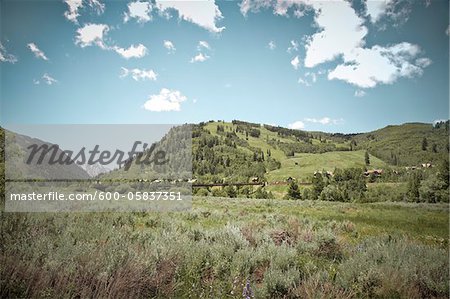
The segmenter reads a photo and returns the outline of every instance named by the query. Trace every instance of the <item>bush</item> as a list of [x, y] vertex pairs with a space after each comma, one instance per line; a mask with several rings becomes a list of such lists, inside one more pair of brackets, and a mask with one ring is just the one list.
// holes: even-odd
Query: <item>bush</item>
[[209, 194], [208, 190], [207, 189], [202, 187], [203, 188], [199, 188], [195, 191], [195, 195], [200, 196], [208, 196]]
[[441, 181], [438, 176], [433, 174], [426, 179], [421, 181], [419, 189], [419, 197], [421, 202], [434, 203], [444, 201], [448, 201], [448, 198], [443, 198], [446, 196], [445, 187], [445, 182]]

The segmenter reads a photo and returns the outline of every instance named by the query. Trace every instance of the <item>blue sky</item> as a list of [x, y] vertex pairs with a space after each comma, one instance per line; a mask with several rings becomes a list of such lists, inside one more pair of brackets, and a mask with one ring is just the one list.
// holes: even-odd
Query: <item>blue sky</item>
[[55, 124], [178, 123], [236, 119], [302, 129], [335, 132], [361, 132], [406, 122], [431, 122], [449, 117], [449, 1], [340, 1], [323, 2], [310, 0], [216, 1], [132, 1], [66, 0], [62, 1], [1, 1], [1, 35], [0, 44], [1, 91], [0, 122], [3, 126], [25, 123]]

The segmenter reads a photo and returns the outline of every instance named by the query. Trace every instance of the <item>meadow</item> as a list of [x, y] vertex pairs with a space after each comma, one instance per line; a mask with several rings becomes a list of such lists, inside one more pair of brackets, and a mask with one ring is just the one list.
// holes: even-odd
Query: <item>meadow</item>
[[0, 297], [5, 298], [15, 297], [50, 298], [125, 297], [150, 298], [401, 298], [449, 298], [448, 247], [448, 204], [402, 203], [347, 203], [337, 202], [197, 197], [191, 211], [154, 213], [46, 213], [24, 214], [2, 213], [1, 278]]

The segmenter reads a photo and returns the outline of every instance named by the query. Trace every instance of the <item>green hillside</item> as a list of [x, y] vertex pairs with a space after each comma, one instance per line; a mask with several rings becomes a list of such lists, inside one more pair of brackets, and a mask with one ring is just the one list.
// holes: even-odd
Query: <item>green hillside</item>
[[[358, 150], [359, 151], [343, 152], [329, 152], [320, 154], [300, 153], [296, 153], [294, 157], [282, 159], [281, 168], [276, 170], [270, 171], [267, 175], [268, 181], [277, 181], [284, 180], [288, 177], [296, 178], [302, 181], [312, 176], [315, 171], [329, 171], [333, 172], [335, 168], [362, 168], [366, 167], [364, 157], [364, 151]], [[366, 166], [369, 168], [383, 168], [387, 166], [385, 162], [373, 156], [370, 160], [370, 165]]]
[[[219, 149], [213, 153], [220, 156], [214, 163], [229, 156], [231, 172], [226, 171], [227, 167], [221, 168], [221, 162], [214, 170], [214, 177], [232, 181], [244, 166], [246, 174], [239, 179], [248, 179], [252, 176], [262, 176], [267, 182], [285, 180], [290, 176], [301, 181], [309, 180], [315, 171], [332, 171], [336, 168], [365, 168], [369, 169], [402, 166], [419, 166], [423, 163], [429, 163], [436, 164], [448, 155], [448, 122], [435, 125], [418, 123], [387, 127], [373, 132], [357, 134], [334, 134], [319, 132], [308, 132], [264, 125], [248, 123], [240, 121], [227, 122], [217, 121], [198, 124], [198, 129], [202, 131], [202, 136], [194, 136], [194, 144], [198, 144], [198, 138], [217, 138], [217, 144], [213, 145]], [[366, 165], [364, 157], [366, 149], [370, 155], [370, 164]], [[263, 174], [261, 168], [256, 167], [250, 162], [257, 162], [265, 167]], [[195, 172], [198, 168], [194, 167], [194, 175], [201, 179], [203, 172]], [[422, 149], [422, 144], [425, 137], [427, 145], [426, 149]], [[202, 146], [194, 147], [194, 152], [203, 150]], [[234, 157], [240, 157], [239, 163], [233, 163]], [[203, 165], [208, 164], [204, 159], [197, 162]]]
[[[448, 156], [449, 146], [449, 122], [436, 124], [435, 126], [430, 124], [418, 123], [409, 123], [401, 125], [390, 126], [371, 132], [354, 136], [353, 139], [356, 143], [356, 147], [367, 149], [372, 153], [385, 161], [395, 165], [410, 166], [430, 162], [437, 162], [444, 157]], [[426, 140], [424, 145], [424, 139]]]

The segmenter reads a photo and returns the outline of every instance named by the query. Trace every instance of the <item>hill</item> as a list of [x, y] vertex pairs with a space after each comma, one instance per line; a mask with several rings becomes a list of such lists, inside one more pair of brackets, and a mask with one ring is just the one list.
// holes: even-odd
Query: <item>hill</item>
[[[434, 125], [418, 123], [387, 127], [373, 132], [356, 134], [333, 134], [321, 132], [310, 132], [257, 124], [240, 121], [225, 122], [221, 121], [210, 121], [196, 125], [193, 142], [193, 164], [194, 176], [204, 181], [222, 181], [226, 182], [247, 181], [254, 176], [266, 181], [280, 181], [292, 177], [302, 181], [309, 181], [315, 171], [332, 171], [336, 168], [378, 168], [408, 166], [419, 166], [423, 163], [429, 163], [436, 164], [448, 155], [448, 122]], [[365, 151], [369, 151], [370, 165], [365, 165]], [[425, 138], [427, 145], [422, 147]]]

